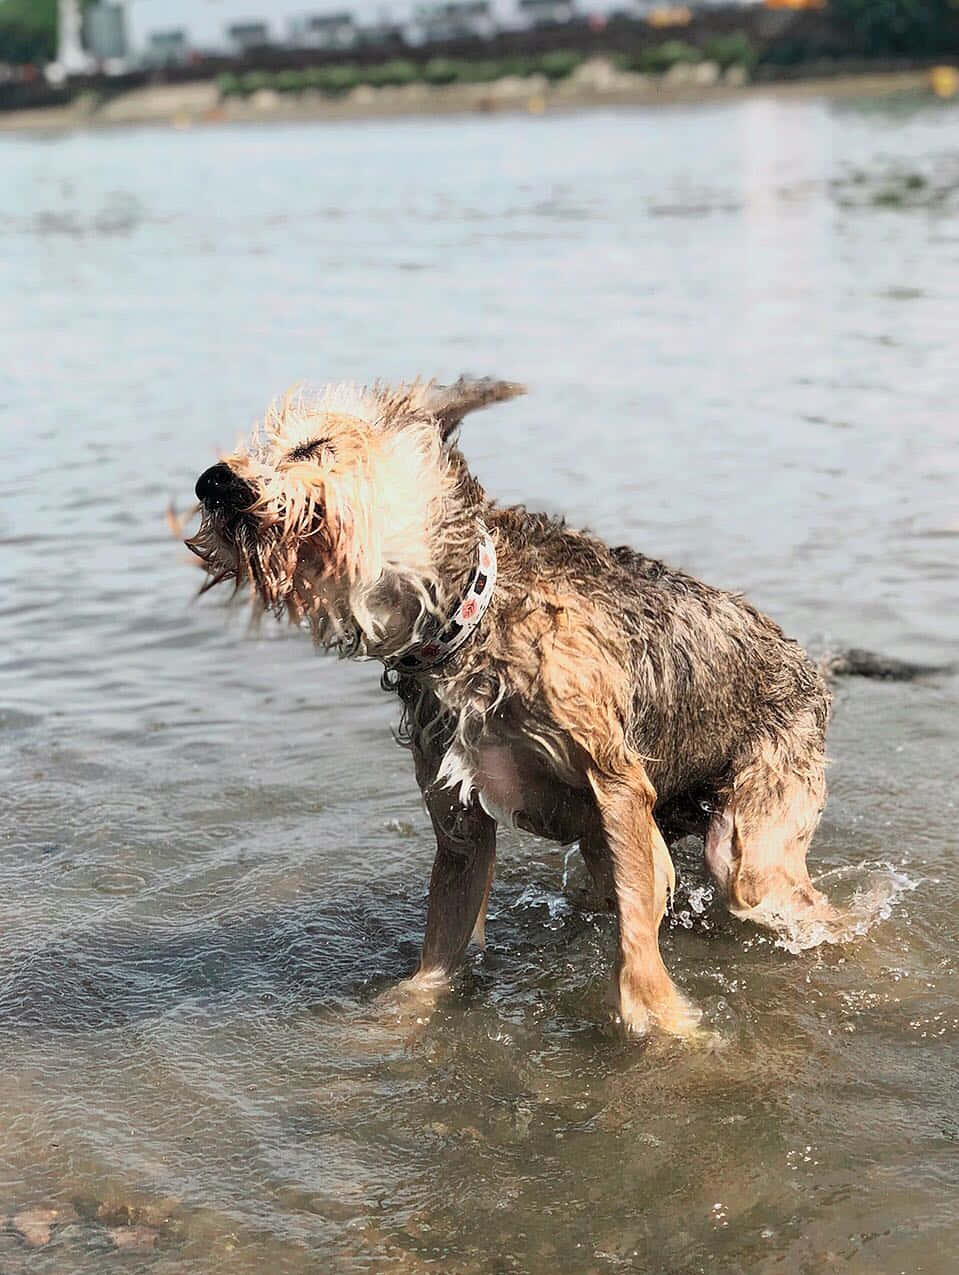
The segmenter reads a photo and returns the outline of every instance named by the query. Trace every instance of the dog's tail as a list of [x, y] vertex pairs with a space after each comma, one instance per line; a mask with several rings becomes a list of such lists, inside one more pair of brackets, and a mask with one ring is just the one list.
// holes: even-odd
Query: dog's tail
[[924, 676], [949, 672], [954, 669], [955, 665], [933, 665], [921, 664], [880, 655], [863, 649], [853, 648], [843, 651], [830, 653], [820, 658], [819, 669], [828, 680], [849, 676], [856, 676], [879, 680], [894, 681], [912, 681]]
[[463, 375], [453, 384], [445, 386], [432, 383], [424, 389], [423, 404], [439, 424], [444, 440], [453, 433], [468, 413], [491, 404], [508, 400], [526, 393], [526, 387], [520, 383], [498, 380], [490, 377], [476, 378]]

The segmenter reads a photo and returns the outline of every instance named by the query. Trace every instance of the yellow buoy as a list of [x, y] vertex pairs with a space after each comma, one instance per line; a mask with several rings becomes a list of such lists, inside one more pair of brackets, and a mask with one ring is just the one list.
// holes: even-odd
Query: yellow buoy
[[954, 97], [959, 91], [959, 69], [953, 66], [941, 65], [931, 69], [929, 76], [930, 84], [934, 93], [939, 97], [944, 99]]

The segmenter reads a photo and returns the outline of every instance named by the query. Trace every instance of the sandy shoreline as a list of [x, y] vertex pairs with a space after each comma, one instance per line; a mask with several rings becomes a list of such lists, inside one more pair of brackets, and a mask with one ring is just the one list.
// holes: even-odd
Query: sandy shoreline
[[543, 113], [613, 106], [656, 106], [704, 102], [720, 102], [760, 96], [788, 99], [817, 97], [842, 98], [915, 92], [929, 86], [928, 72], [907, 71], [740, 85], [721, 82], [709, 85], [633, 77], [638, 84], [565, 82], [550, 85], [540, 77], [487, 84], [428, 86], [419, 84], [395, 89], [358, 88], [341, 99], [309, 94], [289, 97], [266, 91], [249, 99], [221, 99], [215, 82], [151, 86], [99, 101], [86, 94], [67, 107], [19, 110], [0, 113], [0, 132], [52, 133], [136, 125], [164, 125], [178, 128], [229, 123], [360, 120], [413, 116], [505, 112]]

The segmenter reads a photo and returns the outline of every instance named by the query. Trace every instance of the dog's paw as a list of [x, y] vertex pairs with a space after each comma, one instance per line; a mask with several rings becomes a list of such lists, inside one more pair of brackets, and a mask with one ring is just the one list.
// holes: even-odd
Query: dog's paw
[[625, 979], [619, 990], [619, 1004], [615, 1019], [628, 1035], [644, 1037], [659, 1032], [685, 1040], [693, 1040], [705, 1034], [701, 1027], [702, 1011], [690, 1001], [672, 985], [656, 998], [639, 996], [629, 986]]
[[342, 1028], [350, 1040], [350, 1048], [358, 1052], [373, 1054], [380, 1053], [390, 1054], [399, 1049], [413, 1050], [419, 1043], [432, 1018], [437, 1001], [447, 985], [445, 981], [414, 976], [391, 985], [358, 1005], [347, 1016]]
[[439, 998], [449, 987], [449, 980], [445, 975], [434, 971], [418, 971], [416, 974], [393, 985], [382, 992], [376, 997], [374, 1004], [383, 1017], [412, 1025], [426, 1025]]

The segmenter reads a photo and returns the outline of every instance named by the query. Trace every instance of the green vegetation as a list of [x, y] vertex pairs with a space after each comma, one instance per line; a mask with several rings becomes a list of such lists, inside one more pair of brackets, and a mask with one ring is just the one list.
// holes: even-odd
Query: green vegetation
[[323, 92], [331, 96], [341, 96], [363, 82], [360, 70], [354, 64], [342, 64], [318, 68], [313, 73], [314, 86]]
[[328, 88], [330, 67], [317, 67], [307, 69], [301, 72], [303, 86], [307, 89], [324, 92]]
[[459, 76], [462, 82], [483, 83], [490, 83], [502, 78], [505, 73], [502, 62], [495, 60], [483, 60], [472, 62], [464, 63]]
[[419, 77], [419, 71], [415, 64], [407, 60], [397, 59], [384, 63], [364, 68], [363, 75], [364, 82], [374, 87], [397, 87], [415, 82]]
[[339, 96], [359, 85], [378, 87], [397, 87], [419, 82], [435, 85], [492, 83], [506, 76], [527, 76], [538, 72], [554, 82], [567, 77], [582, 61], [582, 55], [573, 51], [555, 51], [535, 57], [513, 57], [498, 59], [466, 60], [435, 57], [420, 65], [404, 58], [367, 66], [347, 63], [276, 72], [254, 71], [243, 74], [225, 73], [216, 78], [221, 97], [248, 97], [263, 88], [289, 95], [308, 90], [319, 91], [329, 96]]
[[[253, 71], [240, 75], [225, 73], [217, 77], [217, 85], [221, 97], [248, 97], [261, 90], [270, 90], [283, 94], [297, 94], [308, 89], [317, 90], [333, 96], [344, 93], [362, 81], [357, 68], [352, 64], [311, 68], [304, 70], [286, 70], [277, 72]], [[383, 71], [383, 67], [369, 69]]]
[[512, 55], [504, 58], [499, 61], [502, 76], [526, 77], [534, 73], [537, 68], [537, 60], [534, 56]]
[[959, 12], [959, 0], [829, 0], [828, 8], [839, 29], [853, 45], [853, 51], [869, 56], [923, 54], [946, 49], [956, 50], [957, 32], [956, 23]]
[[716, 62], [723, 72], [732, 66], [740, 66], [751, 72], [759, 60], [759, 51], [745, 32], [739, 31], [731, 34], [715, 36], [705, 42], [701, 49], [682, 40], [672, 39], [643, 49], [620, 60], [620, 64], [626, 69], [652, 74], [662, 74], [679, 64], [694, 64], [701, 61]]
[[669, 40], [641, 51], [636, 60], [636, 69], [648, 73], [665, 73], [677, 64], [692, 64], [701, 60], [701, 54], [695, 47], [681, 40]]
[[758, 59], [758, 50], [745, 32], [740, 31], [729, 35], [713, 37], [703, 45], [703, 55], [705, 59], [717, 63], [723, 71], [732, 66], [740, 66], [751, 72]]
[[624, 55], [619, 61], [623, 69], [650, 74], [663, 74], [678, 64], [692, 64], [701, 60], [702, 54], [697, 48], [683, 41], [673, 39], [641, 49], [637, 53]]
[[305, 86], [303, 75], [299, 70], [285, 70], [277, 73], [274, 78], [273, 87], [281, 93], [300, 92]]
[[583, 59], [581, 55], [572, 51], [557, 51], [543, 55], [538, 61], [537, 70], [544, 75], [551, 81], [557, 81], [567, 77], [580, 65]]
[[242, 92], [246, 95], [252, 94], [262, 89], [273, 88], [275, 77], [267, 72], [253, 71], [245, 74], [241, 77]]
[[240, 96], [242, 92], [241, 78], [231, 73], [225, 73], [218, 76], [216, 81], [219, 94], [221, 98]]
[[57, 0], [0, 0], [0, 63], [6, 62], [14, 64], [43, 63], [52, 59], [56, 55]]
[[[295, 94], [309, 88], [331, 96], [342, 95], [357, 86], [394, 87], [420, 82], [436, 86], [492, 83], [508, 76], [525, 77], [538, 73], [554, 83], [566, 78], [584, 61], [582, 53], [572, 50], [558, 50], [539, 55], [470, 60], [436, 57], [419, 64], [405, 58], [367, 66], [350, 63], [276, 72], [251, 72], [244, 75], [224, 74], [217, 79], [221, 97], [246, 96], [266, 87], [282, 94]], [[625, 69], [661, 74], [680, 63], [691, 64], [706, 59], [716, 62], [722, 69], [737, 65], [751, 71], [758, 59], [757, 50], [744, 31], [712, 39], [701, 49], [680, 40], [669, 40], [616, 60]]]
[[435, 85], [441, 85], [450, 84], [460, 79], [462, 70], [463, 64], [450, 59], [437, 57], [429, 60], [423, 69], [422, 76], [426, 82]]

